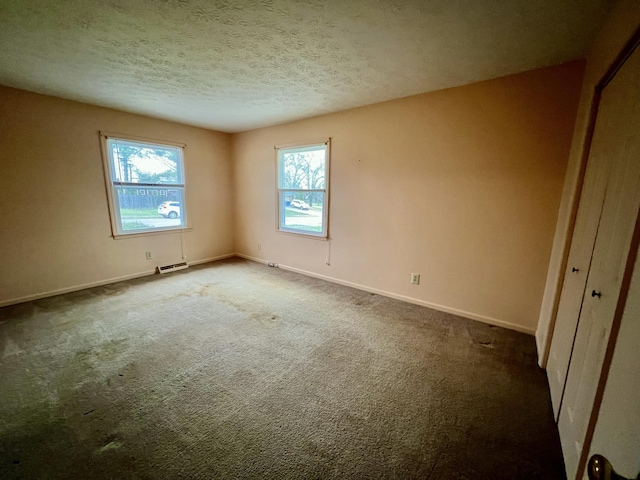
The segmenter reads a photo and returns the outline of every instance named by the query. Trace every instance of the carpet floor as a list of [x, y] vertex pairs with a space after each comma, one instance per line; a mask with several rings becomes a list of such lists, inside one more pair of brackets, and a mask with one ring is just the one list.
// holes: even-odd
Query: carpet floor
[[545, 373], [537, 367], [533, 337], [244, 260], [230, 259], [167, 275], [147, 277], [7, 307], [0, 311], [0, 478], [53, 479], [287, 478], [306, 479], [565, 479], [561, 450], [552, 414]]

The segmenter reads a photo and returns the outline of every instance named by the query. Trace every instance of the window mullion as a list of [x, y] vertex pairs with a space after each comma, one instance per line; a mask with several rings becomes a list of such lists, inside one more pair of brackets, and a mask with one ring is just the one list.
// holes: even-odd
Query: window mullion
[[315, 192], [322, 193], [326, 192], [326, 189], [296, 189], [282, 188], [277, 190], [280, 192]]
[[143, 187], [166, 188], [184, 188], [184, 184], [175, 184], [159, 183], [125, 182], [117, 181], [113, 181], [113, 186], [136, 187]]

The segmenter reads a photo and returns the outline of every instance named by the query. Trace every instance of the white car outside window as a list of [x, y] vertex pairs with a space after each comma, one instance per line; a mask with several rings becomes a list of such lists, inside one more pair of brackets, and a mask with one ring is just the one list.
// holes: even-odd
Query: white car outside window
[[181, 213], [180, 202], [163, 202], [158, 208], [158, 213], [166, 218], [174, 219], [180, 217]]

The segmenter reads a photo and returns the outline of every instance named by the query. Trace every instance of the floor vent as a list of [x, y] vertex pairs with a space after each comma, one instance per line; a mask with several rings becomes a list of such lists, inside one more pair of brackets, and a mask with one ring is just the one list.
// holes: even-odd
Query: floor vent
[[185, 261], [177, 263], [159, 266], [158, 265], [158, 270], [160, 274], [170, 273], [171, 272], [188, 268], [189, 267], [186, 261]]

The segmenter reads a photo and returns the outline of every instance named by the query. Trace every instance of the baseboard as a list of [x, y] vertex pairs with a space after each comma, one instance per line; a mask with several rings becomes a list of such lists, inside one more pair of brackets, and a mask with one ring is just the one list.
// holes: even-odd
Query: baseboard
[[266, 260], [239, 253], [236, 253], [235, 256], [248, 260], [258, 263], [264, 264], [267, 265], [268, 261]]
[[44, 298], [63, 294], [82, 290], [95, 287], [142, 277], [152, 275], [156, 272], [155, 268], [152, 270], [144, 271], [131, 274], [83, 284], [79, 284], [63, 288], [20, 297], [0, 302], [0, 307], [27, 302]]
[[[279, 264], [279, 268], [342, 285], [373, 293], [452, 314], [489, 324], [502, 327], [535, 336], [537, 345], [539, 341], [535, 330], [524, 327], [505, 321], [429, 302], [412, 297], [406, 296], [329, 276], [316, 273], [290, 266]], [[16, 304], [62, 294], [142, 277], [152, 275], [156, 273], [155, 267], [154, 269], [118, 277], [73, 286], [7, 300], [0, 302], [0, 307]], [[237, 256], [257, 263], [268, 264], [266, 260], [239, 253], [232, 253], [188, 262], [192, 266], [221, 260]]]
[[[0, 307], [12, 305], [54, 296], [86, 289], [110, 284], [142, 277], [152, 275], [156, 273], [156, 267], [152, 270], [147, 270], [123, 276], [111, 278], [94, 282], [85, 283], [63, 288], [39, 293], [2, 301], [0, 301]], [[188, 261], [189, 265], [195, 265], [217, 261], [236, 256], [235, 253], [228, 254], [192, 261]]]
[[[505, 328], [534, 336], [535, 330], [506, 321], [469, 312], [429, 302], [419, 299], [375, 288], [325, 275], [319, 274], [290, 266], [279, 264], [279, 268], [335, 283], [391, 298], [426, 307], [436, 310], [492, 325]], [[250, 256], [243, 254], [237, 253], [236, 256], [259, 263], [268, 264], [266, 260]]]
[[238, 255], [234, 253], [229, 253], [231, 254], [226, 254], [214, 257], [212, 257], [204, 259], [192, 261], [188, 261], [189, 266], [190, 265], [196, 265], [213, 262], [218, 261], [229, 258], [235, 257]]
[[538, 364], [541, 368], [546, 369], [546, 365], [547, 363], [548, 357], [545, 353], [543, 342], [541, 337], [541, 333], [538, 329], [535, 332], [535, 337], [536, 347], [538, 359]]

